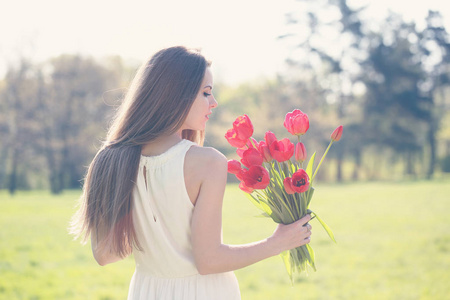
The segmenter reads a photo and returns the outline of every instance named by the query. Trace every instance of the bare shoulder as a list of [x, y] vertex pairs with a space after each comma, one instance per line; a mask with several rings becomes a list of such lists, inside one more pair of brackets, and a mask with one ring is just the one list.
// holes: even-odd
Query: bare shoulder
[[214, 148], [208, 147], [192, 146], [188, 151], [186, 155], [186, 166], [193, 166], [197, 168], [208, 168], [206, 169], [215, 168], [226, 168], [227, 164], [227, 160], [225, 156], [221, 152]]
[[192, 203], [195, 205], [200, 192], [201, 187], [206, 183], [213, 186], [217, 187], [226, 185], [227, 173], [227, 159], [222, 153], [215, 149], [210, 147], [206, 147], [192, 146], [186, 154], [184, 165], [184, 177], [187, 190]]

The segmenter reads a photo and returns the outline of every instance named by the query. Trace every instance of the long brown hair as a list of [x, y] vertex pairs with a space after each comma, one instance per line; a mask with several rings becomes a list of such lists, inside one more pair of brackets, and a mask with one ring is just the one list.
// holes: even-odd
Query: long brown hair
[[[72, 221], [71, 232], [86, 241], [89, 236], [93, 234], [99, 239], [98, 243], [108, 244], [114, 253], [123, 257], [129, 254], [127, 250], [132, 247], [141, 248], [134, 229], [132, 215], [133, 203], [132, 199], [133, 189], [136, 181], [142, 146], [162, 135], [175, 133], [181, 127], [196, 97], [199, 90], [209, 63], [198, 51], [188, 49], [184, 47], [172, 47], [159, 51], [145, 63], [139, 69], [123, 102], [119, 108], [108, 132], [106, 140], [95, 156], [88, 169], [83, 188], [83, 193], [80, 199], [80, 206]], [[183, 138], [203, 144], [204, 131], [184, 130], [182, 134]]]

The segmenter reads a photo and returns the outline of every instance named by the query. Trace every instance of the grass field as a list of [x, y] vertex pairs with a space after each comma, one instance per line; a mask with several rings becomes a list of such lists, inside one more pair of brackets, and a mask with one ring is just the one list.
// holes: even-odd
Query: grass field
[[[366, 183], [335, 185], [318, 184], [311, 207], [333, 228], [338, 244], [332, 243], [317, 221], [313, 221], [313, 239], [311, 244], [316, 253], [317, 272], [297, 275], [295, 284], [291, 286], [280, 257], [275, 257], [235, 272], [239, 280], [243, 300], [265, 299], [450, 299], [450, 179], [431, 181], [418, 181], [395, 183]], [[93, 259], [88, 245], [83, 246], [68, 235], [66, 229], [80, 191], [71, 191], [59, 196], [53, 196], [44, 191], [20, 192], [11, 198], [5, 191], [0, 191], [0, 299], [126, 299], [129, 281], [134, 271], [134, 263], [132, 258], [104, 267], [97, 266]], [[270, 235], [275, 226], [269, 219], [256, 217], [259, 213], [235, 185], [231, 185], [227, 188], [224, 211], [224, 238], [226, 243], [242, 243], [254, 241]]]

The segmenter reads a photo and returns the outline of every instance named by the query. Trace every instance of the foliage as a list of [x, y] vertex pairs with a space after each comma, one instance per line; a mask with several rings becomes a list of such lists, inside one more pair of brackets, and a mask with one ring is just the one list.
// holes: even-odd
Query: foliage
[[[439, 12], [429, 11], [424, 29], [407, 22], [393, 13], [380, 23], [374, 24], [367, 16], [365, 8], [346, 0], [330, 0], [310, 1], [298, 1], [300, 8], [287, 16], [293, 32], [285, 34], [283, 41], [290, 41], [293, 46], [291, 54], [287, 59], [288, 69], [274, 78], [246, 83], [233, 87], [216, 83], [214, 92], [219, 104], [208, 125], [205, 144], [217, 148], [226, 155], [231, 155], [222, 134], [234, 116], [246, 113], [252, 117], [257, 128], [269, 127], [278, 132], [284, 112], [299, 107], [307, 111], [314, 126], [310, 130], [315, 139], [310, 142], [315, 150], [326, 146], [328, 137], [321, 134], [333, 130], [326, 124], [343, 124], [346, 128], [346, 142], [337, 145], [330, 157], [334, 161], [333, 172], [324, 172], [320, 177], [334, 178], [339, 181], [366, 178], [376, 179], [393, 178], [388, 174], [378, 174], [366, 161], [376, 147], [380, 164], [402, 163], [404, 176], [432, 178], [438, 161], [450, 151], [449, 134], [439, 134], [449, 130], [445, 119], [450, 107], [450, 38]], [[23, 57], [19, 64], [9, 66], [4, 78], [0, 79], [0, 189], [8, 189], [12, 193], [19, 189], [49, 188], [56, 194], [67, 188], [78, 188], [88, 165], [105, 134], [111, 114], [122, 97], [135, 69], [123, 63], [119, 56], [101, 60], [75, 55], [61, 55], [38, 64]], [[256, 131], [254, 136], [260, 140], [265, 133]], [[347, 171], [350, 162], [352, 170]]]
[[[263, 215], [271, 218], [275, 223], [290, 224], [302, 218], [307, 214], [318, 220], [327, 232], [332, 240], [335, 241], [332, 231], [310, 207], [311, 200], [314, 193], [313, 182], [333, 142], [341, 140], [344, 126], [338, 126], [331, 135], [329, 144], [316, 167], [314, 166], [316, 153], [312, 154], [305, 169], [303, 169], [303, 163], [307, 157], [306, 147], [301, 141], [302, 136], [308, 131], [310, 124], [308, 115], [299, 109], [295, 109], [291, 112], [287, 113], [283, 124], [287, 131], [298, 140], [297, 144], [292, 143], [289, 138], [278, 140], [273, 132], [267, 130], [264, 140], [259, 142], [253, 138], [254, 128], [250, 118], [246, 115], [237, 117], [233, 123], [233, 127], [226, 132], [225, 137], [231, 145], [236, 148], [236, 152], [241, 158], [240, 162], [236, 160], [228, 160], [228, 172], [234, 174], [240, 181], [239, 188], [248, 194], [248, 198], [261, 210]], [[288, 251], [284, 251], [280, 254], [283, 259], [288, 274], [293, 284], [293, 273], [298, 272], [308, 271], [308, 266], [315, 270], [314, 252], [309, 243]]]
[[441, 164], [441, 168], [443, 172], [450, 173], [450, 155], [445, 156], [442, 160], [440, 166]]
[[[429, 179], [433, 176], [437, 157], [436, 135], [445, 106], [437, 104], [436, 97], [445, 98], [444, 89], [449, 86], [449, 64], [450, 50], [449, 35], [443, 25], [442, 17], [439, 12], [430, 11], [426, 19], [427, 26], [422, 30], [417, 30], [415, 23], [405, 23], [400, 16], [391, 13], [385, 20], [375, 26], [364, 15], [365, 7], [355, 7], [345, 0], [338, 1], [328, 0], [313, 2], [304, 0], [298, 14], [289, 14], [288, 23], [299, 30], [285, 36], [295, 41], [294, 47], [296, 51], [289, 61], [295, 70], [309, 70], [311, 81], [315, 81], [322, 91], [322, 95], [335, 104], [338, 116], [349, 129], [361, 128], [364, 133], [358, 143], [347, 143], [337, 154], [338, 162], [342, 161], [343, 154], [350, 151], [355, 159], [355, 166], [360, 166], [361, 154], [368, 145], [374, 144], [381, 148], [391, 148], [406, 160], [405, 174], [415, 175], [414, 162], [421, 155], [428, 153], [428, 167], [425, 173]], [[355, 167], [353, 178], [358, 178], [359, 167]], [[340, 178], [341, 164], [338, 164], [337, 178]]]
[[[0, 163], [5, 165], [0, 178], [0, 188], [8, 187], [11, 193], [20, 188], [40, 188], [49, 186], [53, 193], [59, 193], [65, 188], [78, 188], [85, 172], [84, 167], [94, 154], [96, 144], [102, 135], [102, 130], [106, 125], [106, 120], [110, 118], [112, 109], [103, 103], [107, 97], [115, 97], [107, 91], [119, 85], [120, 69], [115, 70], [105, 67], [92, 59], [79, 56], [63, 55], [46, 62], [42, 65], [34, 65], [22, 59], [19, 66], [10, 68], [3, 82], [4, 86], [0, 91], [0, 96], [2, 109], [0, 115], [0, 132], [2, 132]], [[31, 183], [31, 176], [38, 182]], [[117, 69], [117, 64], [109, 63]]]
[[[278, 256], [237, 271], [243, 300], [284, 299], [412, 299], [444, 299], [450, 292], [450, 288], [447, 281], [450, 264], [450, 223], [448, 218], [450, 183], [447, 179], [438, 181], [417, 181], [393, 183], [367, 183], [336, 185], [323, 185], [315, 194], [315, 207], [323, 217], [333, 221], [330, 225], [335, 229], [338, 245], [330, 241], [317, 222], [311, 221], [313, 233], [311, 245], [316, 246], [317, 272], [300, 277], [295, 286], [291, 286]], [[55, 196], [43, 191], [19, 192], [12, 196], [0, 190], [0, 299], [125, 299], [134, 267], [133, 258], [103, 267], [98, 266], [93, 259], [89, 245], [82, 246], [76, 241], [72, 241], [66, 230], [80, 191], [74, 190]], [[227, 186], [224, 204], [224, 242], [231, 244], [239, 244], [265, 238], [274, 230], [275, 224], [265, 218], [248, 218], [258, 214], [257, 209], [249, 202], [236, 185]]]

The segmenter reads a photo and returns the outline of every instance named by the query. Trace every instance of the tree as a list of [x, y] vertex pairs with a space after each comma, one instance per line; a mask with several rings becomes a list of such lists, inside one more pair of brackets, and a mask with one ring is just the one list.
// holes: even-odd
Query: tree
[[[4, 166], [0, 172], [0, 188], [7, 186], [11, 193], [20, 188], [29, 188], [37, 185], [41, 187], [48, 185], [53, 193], [59, 193], [65, 188], [78, 188], [85, 172], [85, 167], [96, 152], [96, 143], [104, 134], [106, 123], [123, 93], [118, 87], [126, 73], [120, 59], [116, 58], [109, 59], [106, 67], [90, 58], [68, 55], [63, 55], [40, 64], [32, 64], [25, 59], [16, 67], [10, 67], [5, 78], [0, 86], [0, 131], [2, 135], [0, 142], [0, 166]], [[48, 177], [48, 182], [42, 179]], [[109, 104], [104, 102], [114, 102]]]
[[433, 27], [431, 19], [439, 17], [430, 12], [428, 19], [428, 26], [422, 31], [418, 31], [414, 23], [406, 24], [399, 15], [391, 14], [384, 25], [383, 31], [377, 34], [373, 34], [371, 47], [368, 58], [364, 66], [367, 70], [363, 79], [368, 89], [365, 105], [365, 117], [370, 141], [381, 146], [388, 146], [405, 157], [406, 165], [405, 174], [416, 175], [414, 165], [415, 157], [426, 150], [428, 143], [429, 165], [426, 175], [429, 179], [433, 175], [436, 156], [436, 146], [435, 137], [441, 115], [435, 104], [436, 91], [448, 82], [448, 56], [448, 36], [442, 27]]
[[[427, 75], [424, 80], [420, 83], [419, 87], [424, 96], [430, 98], [430, 108], [431, 112], [429, 116], [426, 120], [428, 124], [427, 137], [427, 141], [429, 145], [429, 151], [430, 155], [429, 164], [427, 171], [427, 178], [432, 179], [436, 163], [436, 134], [445, 111], [445, 88], [449, 86], [450, 82], [450, 37], [443, 25], [443, 20], [441, 14], [435, 11], [429, 11], [426, 19], [427, 25], [425, 29], [420, 33], [419, 46], [420, 52], [422, 56], [423, 68]], [[442, 101], [436, 101], [436, 98], [440, 98]]]
[[[318, 96], [313, 100], [323, 105], [333, 107], [338, 122], [343, 123], [347, 126], [355, 127], [361, 121], [358, 102], [360, 98], [357, 94], [356, 88], [360, 83], [358, 79], [362, 70], [359, 66], [364, 59], [366, 51], [366, 37], [360, 15], [364, 8], [353, 8], [349, 6], [346, 0], [332, 0], [314, 1], [302, 0], [304, 13], [300, 16], [288, 15], [288, 23], [302, 25], [297, 32], [282, 37], [296, 40], [294, 55], [288, 59], [288, 63], [298, 72], [309, 74], [295, 80], [300, 81], [306, 81], [308, 85], [314, 87], [315, 91], [310, 93]], [[342, 165], [346, 146], [342, 144], [334, 151], [337, 161], [336, 177], [338, 181], [342, 180]], [[354, 151], [361, 153], [356, 148], [365, 145], [359, 140], [357, 144], [349, 145]], [[324, 137], [323, 143], [326, 144], [328, 137]], [[306, 25], [299, 20], [308, 20]], [[356, 159], [355, 163], [359, 164], [361, 159]], [[307, 29], [308, 34], [301, 34]]]
[[36, 141], [37, 137], [36, 108], [36, 102], [34, 96], [37, 89], [37, 83], [35, 79], [35, 70], [32, 65], [26, 59], [22, 58], [18, 66], [9, 68], [3, 82], [3, 87], [0, 93], [0, 103], [2, 112], [0, 115], [0, 128], [2, 133], [2, 137], [0, 142], [1, 148], [1, 164], [4, 165], [4, 172], [0, 178], [3, 181], [1, 185], [7, 187], [10, 193], [14, 193], [18, 188], [28, 188], [28, 170], [33, 168], [36, 162], [30, 159], [35, 154], [34, 149], [30, 146]]
[[[117, 87], [118, 81], [118, 74], [106, 69], [92, 59], [79, 56], [63, 55], [51, 60], [48, 66], [51, 70], [46, 79], [48, 83], [40, 98], [43, 138], [42, 149], [46, 157], [49, 173], [50, 186], [53, 193], [59, 193], [65, 188], [79, 188], [81, 180], [85, 172], [84, 167], [92, 155], [92, 143], [100, 138], [99, 132], [104, 128], [105, 121], [111, 114], [112, 110], [104, 105], [102, 98], [105, 91], [112, 87]], [[40, 81], [44, 84], [44, 80]]]

